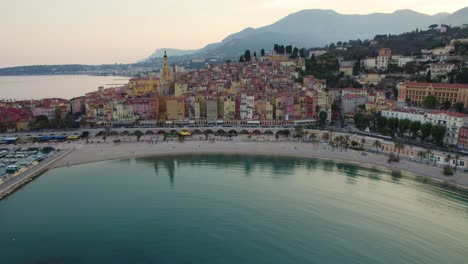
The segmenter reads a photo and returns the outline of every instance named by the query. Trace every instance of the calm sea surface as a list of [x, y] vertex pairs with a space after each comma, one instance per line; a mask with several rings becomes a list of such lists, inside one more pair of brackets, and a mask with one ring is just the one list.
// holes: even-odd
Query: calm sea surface
[[367, 169], [345, 164], [304, 159], [271, 157], [198, 155], [163, 158], [151, 158], [110, 161], [52, 170], [0, 203], [0, 263], [242, 263], [468, 263], [468, 195], [419, 181], [414, 181], [374, 169]]
[[0, 76], [0, 99], [39, 99], [49, 97], [57, 97], [66, 99], [70, 99], [74, 97], [81, 96], [89, 92], [96, 91], [100, 85], [106, 87], [104, 88], [119, 86], [128, 83], [128, 77], [110, 76], [98, 76], [76, 75], [40, 75], [38, 76]]

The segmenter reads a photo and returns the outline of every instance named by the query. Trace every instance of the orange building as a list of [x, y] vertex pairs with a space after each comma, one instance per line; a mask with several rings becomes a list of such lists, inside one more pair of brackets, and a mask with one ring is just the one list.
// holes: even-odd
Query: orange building
[[408, 101], [419, 103], [422, 103], [427, 96], [431, 95], [435, 96], [438, 102], [450, 101], [453, 105], [458, 102], [462, 102], [466, 108], [468, 105], [468, 85], [458, 84], [434, 83], [420, 83], [413, 82], [409, 83], [400, 83], [398, 86], [398, 103], [404, 103]]

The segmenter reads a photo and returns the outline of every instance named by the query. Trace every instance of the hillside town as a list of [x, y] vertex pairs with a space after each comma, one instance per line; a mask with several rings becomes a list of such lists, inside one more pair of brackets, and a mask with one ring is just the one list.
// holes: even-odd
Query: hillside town
[[[109, 127], [138, 126], [147, 127], [189, 125], [209, 126], [214, 124], [265, 126], [302, 126], [306, 128], [352, 128], [393, 137], [397, 136], [413, 140], [436, 143], [441, 146], [464, 148], [468, 145], [468, 114], [464, 112], [468, 105], [468, 95], [466, 55], [468, 39], [453, 39], [444, 46], [420, 51], [414, 56], [395, 54], [392, 49], [378, 46], [378, 37], [365, 45], [378, 47], [372, 55], [354, 60], [349, 59], [349, 51], [353, 49], [353, 43], [337, 43], [322, 49], [305, 50], [276, 44], [273, 51], [262, 50], [260, 54], [247, 52], [239, 58], [239, 62], [227, 61], [222, 64], [210, 64], [207, 68], [192, 70], [170, 64], [168, 54], [164, 55], [159, 73], [131, 79], [128, 84], [122, 87], [106, 88], [100, 87], [95, 91], [70, 100], [58, 98], [47, 98], [39, 100], [4, 100], [0, 102], [0, 132], [8, 132], [85, 127]], [[347, 55], [339, 54], [348, 51]]]

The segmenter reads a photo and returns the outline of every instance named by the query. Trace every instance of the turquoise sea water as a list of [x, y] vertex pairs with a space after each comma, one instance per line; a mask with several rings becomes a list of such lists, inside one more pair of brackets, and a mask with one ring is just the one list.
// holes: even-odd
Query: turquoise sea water
[[468, 263], [468, 195], [419, 181], [410, 180], [374, 169], [365, 169], [352, 165], [295, 158], [240, 156], [201, 155], [164, 158], [150, 158], [102, 162], [52, 170], [0, 203], [0, 263], [218, 263]]

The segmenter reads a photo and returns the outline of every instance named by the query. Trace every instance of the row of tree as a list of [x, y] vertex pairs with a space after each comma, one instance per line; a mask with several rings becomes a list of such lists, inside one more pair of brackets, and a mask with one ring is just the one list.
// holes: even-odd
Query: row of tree
[[60, 115], [55, 118], [50, 120], [47, 116], [43, 115], [37, 116], [29, 123], [29, 128], [33, 130], [52, 129], [76, 128], [80, 128], [80, 123], [76, 122], [76, 118], [71, 114], [66, 114], [68, 115], [64, 118], [60, 118]]
[[431, 123], [422, 123], [419, 121], [412, 121], [408, 119], [387, 118], [379, 115], [375, 116], [366, 115], [361, 113], [356, 113], [354, 117], [356, 128], [363, 129], [369, 128], [376, 132], [393, 137], [397, 136], [401, 138], [409, 137], [413, 140], [419, 138], [423, 141], [426, 141], [432, 139], [439, 145], [443, 145], [443, 141], [446, 133], [446, 126], [434, 125]]

